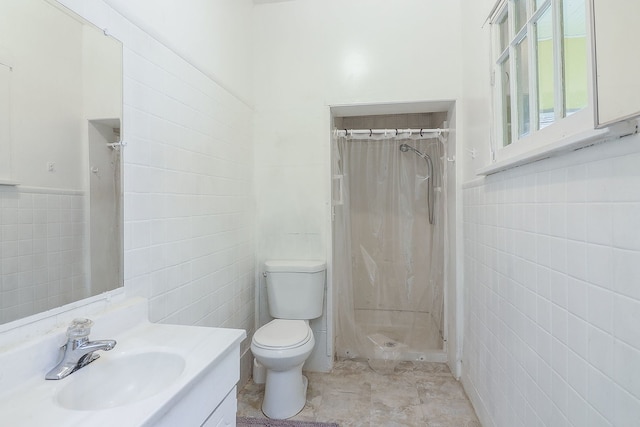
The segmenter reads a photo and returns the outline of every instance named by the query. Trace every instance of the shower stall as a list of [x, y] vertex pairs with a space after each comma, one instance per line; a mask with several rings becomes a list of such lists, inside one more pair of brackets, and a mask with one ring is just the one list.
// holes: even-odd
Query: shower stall
[[444, 293], [446, 217], [446, 122], [437, 128], [393, 129], [348, 129], [349, 120], [345, 118], [338, 122], [345, 128], [334, 132], [332, 152], [333, 196], [333, 254], [336, 327], [336, 353], [339, 358], [367, 359], [374, 370], [381, 372], [393, 370], [399, 361], [445, 361]]

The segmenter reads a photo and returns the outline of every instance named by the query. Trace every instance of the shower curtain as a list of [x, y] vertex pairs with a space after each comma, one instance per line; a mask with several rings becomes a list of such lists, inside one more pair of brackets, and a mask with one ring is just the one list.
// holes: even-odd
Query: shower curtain
[[[391, 138], [367, 135], [364, 140], [351, 136], [334, 138], [333, 159], [334, 189], [334, 276], [337, 292], [337, 332], [336, 341], [338, 356], [349, 358], [367, 358], [374, 369], [392, 370], [398, 360], [417, 360], [426, 351], [443, 349], [444, 206], [444, 147], [441, 138]], [[408, 144], [433, 159], [433, 170], [430, 177], [426, 161], [413, 152], [401, 152], [400, 144]], [[434, 222], [429, 224], [427, 196], [429, 180], [433, 180]]]

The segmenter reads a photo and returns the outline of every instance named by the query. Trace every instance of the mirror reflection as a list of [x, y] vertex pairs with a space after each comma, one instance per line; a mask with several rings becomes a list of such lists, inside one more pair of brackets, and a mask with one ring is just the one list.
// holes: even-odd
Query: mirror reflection
[[5, 323], [122, 286], [122, 189], [121, 176], [122, 44], [53, 1], [41, 0], [3, 0], [0, 4], [0, 323]]

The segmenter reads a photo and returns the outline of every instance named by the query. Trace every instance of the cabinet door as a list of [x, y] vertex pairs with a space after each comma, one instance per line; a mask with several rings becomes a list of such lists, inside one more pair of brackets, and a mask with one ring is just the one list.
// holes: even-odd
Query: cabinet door
[[598, 128], [640, 115], [640, 55], [638, 51], [638, 42], [640, 42], [640, 25], [638, 21], [640, 14], [640, 0], [593, 0], [593, 11], [596, 96], [596, 123]]
[[202, 425], [201, 427], [232, 427], [236, 425], [237, 400], [236, 395], [236, 387], [234, 387], [224, 400], [207, 419]]

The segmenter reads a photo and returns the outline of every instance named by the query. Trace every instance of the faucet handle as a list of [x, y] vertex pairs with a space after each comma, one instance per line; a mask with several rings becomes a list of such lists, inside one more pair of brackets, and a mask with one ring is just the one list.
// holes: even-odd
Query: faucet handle
[[66, 335], [70, 339], [79, 339], [87, 337], [90, 333], [93, 322], [92, 320], [85, 318], [75, 318], [71, 323], [67, 329]]

